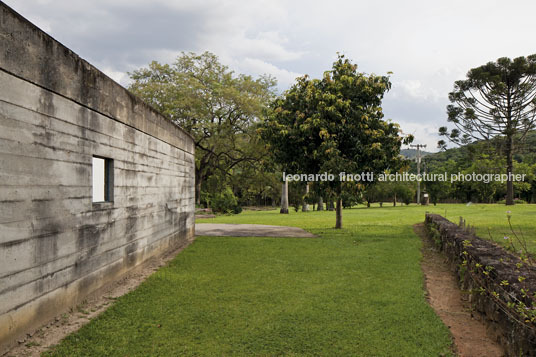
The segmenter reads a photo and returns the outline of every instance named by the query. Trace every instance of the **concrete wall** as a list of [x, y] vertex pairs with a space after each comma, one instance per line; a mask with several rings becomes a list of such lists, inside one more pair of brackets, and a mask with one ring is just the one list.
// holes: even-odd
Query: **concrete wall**
[[[71, 51], [44, 33], [0, 1], [0, 352], [20, 336], [55, 316], [150, 257], [179, 245], [185, 245], [194, 238], [194, 145], [191, 137]], [[92, 203], [92, 159], [94, 155], [114, 159], [114, 202]]]

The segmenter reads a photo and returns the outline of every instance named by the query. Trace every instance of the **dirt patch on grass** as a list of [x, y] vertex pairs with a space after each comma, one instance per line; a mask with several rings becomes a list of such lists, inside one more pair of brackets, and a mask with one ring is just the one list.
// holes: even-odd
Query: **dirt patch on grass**
[[103, 312], [113, 304], [117, 298], [135, 289], [149, 276], [172, 259], [190, 243], [188, 243], [161, 256], [151, 258], [123, 276], [120, 280], [106, 286], [90, 296], [79, 305], [60, 315], [46, 325], [42, 326], [22, 339], [18, 341], [18, 345], [4, 354], [4, 356], [38, 356], [60, 342], [64, 338], [68, 335], [76, 331]]
[[468, 295], [459, 290], [455, 274], [451, 271], [444, 255], [440, 253], [426, 236], [423, 224], [418, 224], [413, 226], [415, 233], [423, 240], [423, 258], [421, 266], [425, 277], [425, 286], [428, 296], [429, 303], [446, 326], [450, 329], [455, 346], [455, 351], [459, 356], [466, 357], [481, 356], [492, 357], [505, 355], [503, 348], [487, 335], [486, 326], [478, 313], [473, 311], [468, 301]]
[[297, 227], [280, 226], [251, 224], [224, 224], [202, 223], [196, 223], [195, 228], [195, 232], [196, 236], [216, 236], [221, 237], [225, 236], [240, 237], [277, 237], [300, 238], [316, 238], [315, 235], [302, 229]]

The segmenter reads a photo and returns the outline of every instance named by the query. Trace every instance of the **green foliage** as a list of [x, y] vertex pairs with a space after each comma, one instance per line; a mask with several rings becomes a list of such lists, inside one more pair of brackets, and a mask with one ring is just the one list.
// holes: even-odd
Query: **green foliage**
[[[401, 149], [399, 153], [407, 159], [411, 160], [415, 160], [417, 157], [417, 149], [409, 148], [405, 149]], [[431, 152], [423, 151], [425, 150], [419, 150], [420, 152], [421, 157], [426, 157], [426, 156], [431, 154]]]
[[389, 191], [390, 196], [393, 201], [400, 201], [407, 205], [408, 205], [415, 199], [416, 195], [415, 183], [411, 182], [389, 182]]
[[243, 210], [241, 206], [237, 204], [232, 210], [232, 213], [235, 214], [240, 214]]
[[402, 202], [407, 205], [414, 201], [416, 194], [415, 183], [411, 182], [401, 182], [377, 181], [368, 186], [364, 192], [363, 196], [369, 206], [374, 202], [378, 202], [382, 203], [388, 201], [392, 201], [395, 206], [398, 202]]
[[525, 57], [519, 57], [512, 60], [505, 57], [470, 70], [467, 74], [467, 79], [456, 81], [453, 90], [449, 95], [449, 100], [453, 103], [447, 107], [448, 121], [455, 124], [456, 128], [449, 133], [446, 127], [440, 128], [440, 135], [446, 136], [452, 142], [466, 144], [476, 140], [488, 140], [498, 136], [511, 137], [518, 133], [525, 134], [534, 127], [534, 122], [536, 91], [536, 54]]
[[[325, 72], [322, 79], [310, 79], [307, 75], [297, 79], [294, 85], [272, 104], [272, 111], [260, 131], [262, 136], [269, 144], [276, 161], [282, 165], [283, 172], [294, 173], [316, 174], [327, 172], [336, 175], [336, 182], [332, 182], [332, 189], [339, 200], [344, 189], [353, 190], [359, 184], [338, 182], [340, 172], [356, 173], [361, 172], [379, 173], [391, 168], [397, 170], [401, 165], [402, 161], [399, 155], [402, 139], [398, 124], [383, 120], [381, 104], [384, 94], [392, 87], [388, 76], [368, 75], [357, 71], [357, 66], [340, 54], [330, 70]], [[337, 228], [341, 222], [337, 218]]]
[[288, 187], [289, 187], [288, 194], [289, 205], [293, 207], [295, 212], [299, 211], [303, 204], [305, 196], [305, 183], [301, 182], [289, 182]]
[[377, 181], [372, 184], [368, 186], [364, 192], [363, 196], [366, 201], [368, 206], [375, 202], [382, 202], [388, 199], [389, 194], [388, 183], [386, 182]]
[[[480, 202], [492, 203], [498, 192], [504, 191], [504, 185], [497, 181], [486, 182], [482, 181], [465, 182], [465, 186], [472, 192], [472, 196]], [[502, 172], [501, 167], [502, 162], [501, 162], [496, 159], [492, 159], [487, 155], [483, 154], [466, 169], [461, 172], [465, 174], [478, 173], [500, 174]]]
[[[507, 215], [508, 228], [509, 232], [508, 235], [504, 235], [503, 239], [507, 242], [506, 247], [512, 250], [515, 254], [519, 254], [522, 262], [522, 264], [527, 264], [531, 266], [535, 266], [536, 262], [532, 253], [529, 249], [529, 245], [527, 239], [520, 228], [514, 228], [512, 221], [512, 215], [511, 211], [507, 211]], [[490, 239], [494, 239], [489, 231]]]
[[451, 174], [456, 174], [458, 170], [458, 163], [451, 159], [444, 161], [436, 159], [436, 155], [439, 155], [443, 153], [439, 153], [437, 154], [432, 154], [426, 158], [425, 164], [426, 162], [427, 173], [432, 174], [440, 174], [447, 173], [447, 181], [441, 181], [437, 180], [424, 182], [424, 187], [426, 191], [430, 196], [430, 201], [435, 205], [441, 200], [449, 198], [455, 198], [454, 192], [456, 187], [448, 181]]
[[362, 193], [360, 192], [350, 192], [347, 190], [341, 193], [342, 202], [343, 208], [350, 208], [362, 202]]
[[[514, 199], [514, 203], [517, 204], [526, 204], [527, 202], [521, 199]], [[505, 200], [500, 200], [495, 203], [499, 204], [505, 204]]]
[[[467, 74], [467, 79], [456, 81], [453, 90], [449, 95], [449, 99], [453, 104], [447, 105], [448, 121], [456, 127], [449, 132], [447, 127], [439, 128], [439, 134], [448, 138], [451, 142], [464, 145], [477, 140], [491, 140], [502, 141], [505, 152], [505, 168], [507, 173], [513, 172], [513, 156], [517, 148], [513, 139], [523, 140], [528, 132], [536, 127], [536, 54], [525, 57], [519, 57], [512, 60], [505, 57], [470, 70]], [[510, 179], [507, 183], [507, 204], [513, 204], [514, 192], [513, 183]], [[445, 141], [441, 140], [437, 145], [443, 148], [447, 147]]]
[[436, 248], [441, 249], [442, 244], [441, 237], [440, 233], [438, 229], [432, 225], [425, 225], [427, 232], [427, 236], [432, 239], [436, 247]]
[[237, 200], [231, 189], [227, 187], [221, 192], [215, 194], [211, 196], [210, 201], [211, 208], [214, 213], [240, 213], [242, 210], [238, 204]]
[[206, 208], [210, 207], [210, 198], [211, 194], [205, 191], [201, 191], [200, 201], [200, 205], [201, 204]]
[[[501, 309], [511, 316], [515, 316], [514, 320], [521, 324], [525, 323], [530, 325], [536, 322], [536, 292], [530, 290], [533, 287], [525, 282], [526, 278], [520, 269], [523, 267], [533, 268], [536, 262], [533, 255], [529, 250], [529, 244], [525, 236], [520, 228], [514, 228], [512, 221], [512, 215], [511, 211], [507, 211], [507, 224], [509, 233], [503, 237], [507, 249], [511, 250], [514, 254], [518, 255], [518, 259], [513, 260], [506, 255], [498, 260], [502, 263], [512, 266], [514, 273], [514, 279], [510, 277], [501, 281], [498, 286], [493, 282], [488, 281], [494, 268], [490, 265], [484, 266], [477, 262], [481, 259], [476, 259], [466, 251], [462, 252], [465, 256], [464, 264], [465, 268], [471, 267], [472, 279], [480, 285], [478, 289], [471, 291], [471, 293], [488, 294]], [[517, 285], [514, 291], [507, 289], [512, 283]], [[464, 247], [472, 245], [467, 239], [464, 243]], [[490, 239], [494, 239], [490, 230], [488, 229]], [[491, 289], [490, 286], [495, 286], [496, 291]], [[460, 268], [460, 274], [464, 273]], [[525, 354], [520, 352], [520, 356]], [[513, 266], [515, 262], [515, 269]]]
[[283, 165], [286, 172], [305, 173], [320, 173], [326, 171], [338, 175], [339, 172], [379, 172], [396, 164], [401, 142], [398, 125], [382, 120], [381, 101], [385, 92], [391, 87], [388, 77], [369, 75], [357, 72], [357, 66], [340, 56], [330, 71], [326, 72], [322, 80], [312, 80], [307, 76], [299, 78], [297, 83], [273, 104], [274, 110], [273, 116], [266, 121], [262, 133], [269, 143], [278, 161]]
[[222, 190], [228, 183], [226, 178], [244, 170], [243, 166], [256, 162], [267, 155], [263, 145], [259, 142], [255, 124], [263, 114], [267, 106], [274, 98], [275, 79], [265, 76], [255, 79], [250, 76], [236, 74], [226, 66], [220, 63], [217, 56], [209, 52], [199, 55], [192, 53], [182, 53], [173, 64], [161, 64], [155, 61], [151, 62], [147, 68], [142, 68], [129, 74], [133, 81], [129, 89], [149, 104], [186, 130], [194, 137], [196, 149], [196, 200], [200, 200], [201, 187], [209, 177], [215, 175], [219, 176]]
[[[447, 172], [447, 177], [458, 172], [483, 174], [504, 173], [505, 160], [501, 153], [500, 145], [495, 140], [488, 142], [477, 142], [464, 146], [428, 155], [423, 161], [428, 173], [442, 173]], [[506, 187], [499, 182], [455, 182], [455, 183], [437, 181], [425, 183], [426, 190], [430, 195], [431, 201], [435, 203], [444, 200], [453, 200], [479, 202], [498, 202], [505, 203]], [[524, 152], [518, 154], [513, 162], [513, 174], [525, 174], [525, 182], [514, 182], [516, 196], [513, 203], [519, 199], [529, 202], [536, 202], [536, 164], [533, 147], [527, 146]], [[536, 132], [532, 132], [527, 135], [527, 142], [536, 144]], [[416, 168], [412, 164], [412, 172], [416, 173]]]
[[247, 164], [236, 165], [233, 170], [233, 174], [227, 176], [228, 185], [232, 187], [240, 203], [245, 206], [259, 205], [270, 205], [280, 200], [281, 194], [281, 175], [275, 165], [270, 160], [270, 156], [267, 155], [258, 161]]

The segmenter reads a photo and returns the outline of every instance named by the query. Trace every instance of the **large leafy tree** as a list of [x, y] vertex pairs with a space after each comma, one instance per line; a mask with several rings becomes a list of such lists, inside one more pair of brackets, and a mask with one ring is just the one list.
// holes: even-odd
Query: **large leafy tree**
[[[276, 159], [287, 173], [319, 174], [325, 172], [334, 174], [335, 180], [329, 184], [337, 199], [336, 214], [336, 228], [342, 228], [342, 191], [348, 188], [354, 189], [357, 183], [339, 181], [339, 172], [355, 173], [368, 172], [376, 174], [390, 168], [396, 169], [399, 162], [399, 151], [403, 139], [399, 134], [399, 125], [384, 120], [381, 105], [383, 96], [390, 88], [391, 84], [387, 76], [368, 75], [357, 71], [357, 66], [340, 54], [330, 70], [325, 72], [322, 79], [311, 79], [307, 76], [299, 78], [293, 86], [274, 102], [272, 115], [267, 119], [261, 133], [269, 145]], [[362, 182], [359, 187], [367, 185]]]
[[[456, 126], [449, 132], [448, 127], [441, 127], [439, 131], [440, 135], [445, 136], [452, 142], [463, 145], [476, 140], [488, 140], [495, 138], [503, 142], [504, 151], [506, 162], [506, 171], [510, 175], [513, 171], [513, 156], [517, 147], [516, 140], [522, 141], [528, 132], [535, 127], [536, 105], [536, 55], [525, 57], [519, 57], [512, 60], [505, 57], [470, 70], [467, 74], [467, 79], [455, 81], [454, 90], [448, 95], [452, 104], [447, 106], [448, 120]], [[514, 203], [514, 186], [510, 176], [507, 185], [506, 204], [510, 205]], [[438, 144], [441, 148], [446, 148], [446, 142], [442, 139]]]
[[191, 134], [195, 138], [196, 154], [196, 200], [199, 204], [202, 183], [210, 176], [216, 174], [225, 176], [231, 174], [236, 166], [245, 162], [258, 160], [263, 153], [257, 143], [255, 125], [266, 107], [274, 98], [274, 88], [276, 83], [273, 78], [264, 76], [256, 79], [246, 75], [237, 75], [226, 66], [220, 63], [217, 56], [208, 52], [199, 55], [194, 53], [182, 53], [173, 64], [161, 64], [154, 61], [147, 66], [129, 74], [133, 81], [129, 89]]

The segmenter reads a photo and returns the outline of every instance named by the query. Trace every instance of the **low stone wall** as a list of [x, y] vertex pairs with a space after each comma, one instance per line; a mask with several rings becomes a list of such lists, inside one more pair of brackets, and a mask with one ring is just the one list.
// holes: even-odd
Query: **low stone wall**
[[426, 214], [425, 223], [428, 235], [446, 255], [460, 279], [461, 288], [470, 292], [470, 300], [474, 308], [482, 314], [488, 324], [488, 332], [500, 343], [504, 346], [506, 353], [510, 356], [536, 356], [536, 324], [530, 321], [531, 314], [530, 309], [534, 308], [535, 300], [533, 295], [536, 291], [536, 269], [522, 263], [520, 259], [498, 246], [489, 241], [480, 238], [437, 214]]

